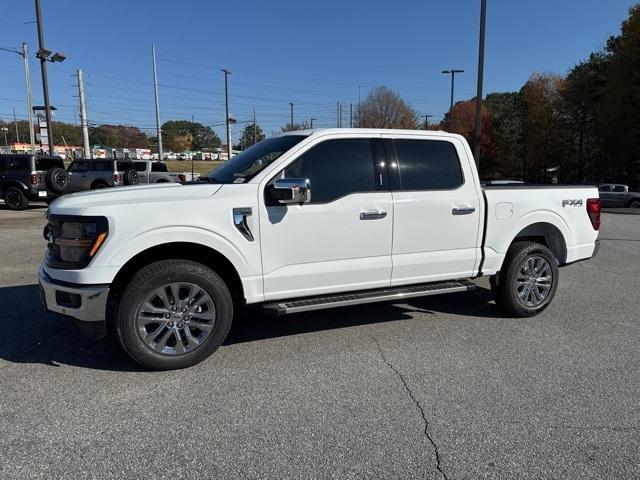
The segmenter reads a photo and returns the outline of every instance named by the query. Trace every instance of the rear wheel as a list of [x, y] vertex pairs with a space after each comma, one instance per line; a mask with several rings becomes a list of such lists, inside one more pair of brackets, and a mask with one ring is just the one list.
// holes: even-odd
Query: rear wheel
[[6, 189], [4, 196], [5, 203], [9, 209], [14, 210], [24, 210], [28, 205], [28, 200], [24, 194], [19, 188], [14, 186], [11, 186]]
[[232, 322], [233, 314], [233, 301], [228, 288], [222, 278], [212, 270], [196, 262], [176, 259], [159, 261], [144, 267], [135, 275], [126, 289], [118, 307], [116, 318], [116, 332], [121, 345], [125, 351], [134, 361], [150, 369], [163, 370], [184, 368], [197, 364], [211, 355], [225, 340]]
[[536, 315], [545, 309], [551, 302], [555, 294], [559, 279], [557, 262], [552, 252], [544, 245], [532, 242], [516, 242], [510, 248], [503, 263], [503, 267], [497, 276], [492, 277], [490, 281], [492, 292], [498, 306], [507, 313], [516, 317], [526, 317]]
[[635, 199], [631, 201], [629, 205], [629, 208], [640, 209], [640, 200], [636, 199]]

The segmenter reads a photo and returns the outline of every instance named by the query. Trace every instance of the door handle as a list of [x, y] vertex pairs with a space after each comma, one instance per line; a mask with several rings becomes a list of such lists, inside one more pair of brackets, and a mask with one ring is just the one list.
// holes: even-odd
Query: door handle
[[386, 217], [387, 213], [386, 211], [375, 209], [377, 210], [367, 210], [363, 212], [360, 213], [360, 219], [363, 220], [368, 220], [381, 219]]
[[453, 208], [452, 211], [452, 215], [467, 215], [472, 213], [475, 212], [475, 207], [463, 207], [459, 208]]

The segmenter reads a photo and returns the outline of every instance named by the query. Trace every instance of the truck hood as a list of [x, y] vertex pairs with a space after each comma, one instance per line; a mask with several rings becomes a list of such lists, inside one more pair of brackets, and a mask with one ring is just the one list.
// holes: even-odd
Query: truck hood
[[185, 185], [173, 183], [156, 184], [109, 188], [75, 193], [62, 196], [55, 200], [50, 207], [50, 211], [59, 214], [80, 214], [86, 209], [91, 207], [124, 204], [128, 205], [159, 202], [172, 202], [205, 198], [214, 194], [221, 188], [221, 184], [199, 184]]

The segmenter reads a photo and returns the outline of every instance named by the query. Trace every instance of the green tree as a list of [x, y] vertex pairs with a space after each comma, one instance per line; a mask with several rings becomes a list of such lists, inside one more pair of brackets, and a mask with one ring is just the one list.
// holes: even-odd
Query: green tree
[[523, 176], [527, 181], [544, 182], [548, 180], [549, 169], [554, 169], [560, 166], [564, 157], [564, 137], [558, 126], [558, 107], [560, 96], [560, 91], [564, 78], [558, 75], [534, 73], [521, 90], [524, 109], [523, 135], [524, 145], [524, 159]]
[[165, 122], [162, 126], [163, 145], [166, 149], [176, 151], [191, 150], [212, 149], [221, 145], [220, 139], [212, 129], [199, 123], [183, 120], [173, 120]]
[[640, 123], [640, 3], [631, 8], [629, 18], [623, 22], [621, 36], [609, 40], [607, 50], [611, 56], [607, 68], [607, 77], [604, 98], [602, 104], [602, 120], [604, 143], [608, 161], [612, 168], [611, 176], [615, 175], [616, 179], [636, 186], [640, 181], [640, 135], [637, 130]]
[[[255, 124], [255, 136], [254, 133], [254, 124], [252, 123], [247, 125], [244, 129], [242, 134], [239, 140], [239, 145], [241, 149], [245, 149], [253, 145], [253, 144], [259, 142], [265, 138], [265, 135], [259, 125]], [[255, 137], [255, 143], [254, 141], [254, 135]]]
[[[121, 125], [101, 125], [90, 129], [90, 141], [92, 145], [99, 144], [114, 148], [147, 148], [149, 145], [149, 140], [147, 136], [136, 127]], [[82, 136], [80, 132], [79, 143], [82, 146]]]
[[590, 55], [589, 59], [576, 65], [568, 74], [561, 88], [559, 109], [560, 109], [559, 127], [563, 134], [567, 148], [565, 160], [562, 165], [562, 175], [568, 179], [572, 174], [579, 182], [595, 178], [602, 178], [608, 176], [603, 147], [603, 128], [601, 113], [604, 103], [607, 78], [607, 71], [610, 61], [610, 55], [605, 52], [597, 52]]
[[289, 123], [282, 127], [282, 132], [286, 132], [300, 130], [302, 130], [306, 127], [302, 124], [296, 124], [298, 123], [291, 124]]
[[513, 178], [523, 177], [523, 135], [524, 107], [521, 94], [516, 92], [489, 93], [483, 103], [491, 114], [493, 136], [496, 152], [496, 163], [499, 167], [502, 176]]

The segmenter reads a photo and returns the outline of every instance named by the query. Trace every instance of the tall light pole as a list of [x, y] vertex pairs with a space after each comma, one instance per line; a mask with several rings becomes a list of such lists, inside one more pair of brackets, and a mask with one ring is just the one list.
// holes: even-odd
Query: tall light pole
[[51, 107], [49, 99], [47, 72], [46, 61], [56, 62], [60, 62], [64, 61], [66, 57], [62, 53], [58, 52], [52, 55], [50, 51], [45, 48], [45, 43], [42, 20], [40, 0], [35, 0], [36, 18], [38, 32], [39, 48], [36, 56], [40, 59], [44, 101], [45, 105], [45, 116], [47, 127], [47, 133], [49, 152], [50, 155], [54, 155], [53, 135], [51, 117]]
[[481, 15], [480, 22], [479, 45], [478, 70], [476, 104], [476, 121], [474, 139], [474, 155], [476, 166], [479, 171], [480, 159], [481, 125], [481, 113], [483, 89], [484, 52], [485, 44], [486, 5], [486, 0], [481, 0]]
[[291, 128], [293, 128], [293, 124], [294, 120], [293, 111], [294, 103], [290, 102], [289, 101], [290, 109], [290, 124]]
[[257, 142], [257, 132], [256, 115], [256, 111], [254, 107], [253, 112], [253, 144], [255, 145]]
[[451, 82], [450, 103], [450, 117], [451, 117], [454, 104], [454, 96], [455, 74], [458, 73], [463, 73], [464, 71], [465, 70], [457, 69], [452, 69], [448, 70], [443, 70], [442, 73], [445, 74], [450, 74], [451, 76]]
[[31, 154], [35, 154], [35, 141], [33, 123], [33, 111], [31, 87], [29, 63], [28, 58], [28, 50], [27, 45], [24, 41], [22, 44], [22, 50], [19, 50], [11, 48], [0, 48], [0, 50], [6, 51], [18, 54], [23, 58], [25, 78], [25, 85], [27, 105], [27, 116], [29, 124], [31, 150]]
[[155, 45], [152, 45], [152, 60], [153, 76], [154, 88], [155, 106], [156, 128], [157, 134], [158, 154], [158, 158], [161, 162], [163, 159], [163, 151], [162, 136], [160, 120], [159, 99], [157, 77], [156, 54]]
[[232, 159], [231, 158], [231, 154], [232, 150], [231, 141], [230, 120], [229, 113], [228, 90], [228, 76], [232, 73], [227, 69], [220, 69], [224, 73], [225, 95], [225, 102], [226, 124], [226, 134], [228, 153], [228, 160]]

